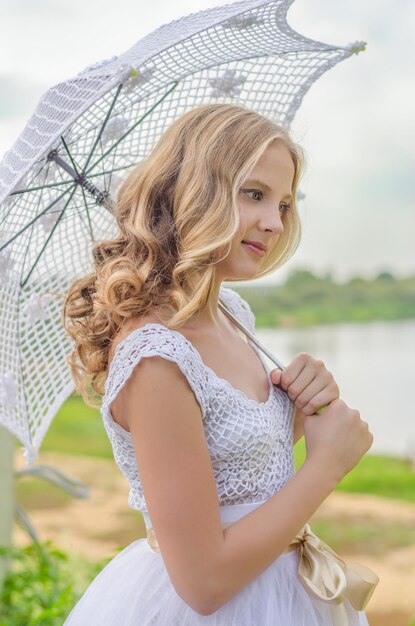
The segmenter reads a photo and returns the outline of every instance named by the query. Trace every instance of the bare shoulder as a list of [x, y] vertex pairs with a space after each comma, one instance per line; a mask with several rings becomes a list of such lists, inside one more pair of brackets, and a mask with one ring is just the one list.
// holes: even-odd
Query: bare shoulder
[[121, 342], [133, 331], [150, 323], [161, 323], [160, 317], [155, 312], [151, 312], [147, 314], [139, 317], [133, 318], [127, 321], [123, 326], [115, 335], [112, 339], [109, 350], [108, 359], [108, 366], [110, 365], [116, 349], [120, 342]]
[[[161, 368], [166, 361], [163, 358], [154, 356], [151, 360], [144, 358], [139, 368], [135, 368], [131, 377], [117, 395], [111, 404], [111, 413], [114, 421], [127, 431], [129, 431], [128, 421], [126, 418], [126, 401], [130, 400], [136, 386], [136, 380], [138, 376], [136, 370], [139, 370], [139, 374], [142, 381], [143, 370], [148, 371], [148, 362], [150, 361], [150, 369], [154, 369], [154, 363], [157, 362], [158, 375], [162, 376]], [[128, 320], [113, 338], [109, 349], [108, 358], [108, 369], [109, 369], [117, 347], [131, 332], [144, 326], [149, 323], [160, 323], [159, 317], [153, 312], [148, 314]]]

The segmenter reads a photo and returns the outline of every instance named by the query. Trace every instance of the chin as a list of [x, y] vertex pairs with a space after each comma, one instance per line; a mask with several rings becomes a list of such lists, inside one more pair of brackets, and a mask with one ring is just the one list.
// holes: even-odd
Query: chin
[[[252, 280], [252, 279], [257, 277], [258, 273], [258, 268], [252, 268], [248, 270], [246, 269], [242, 270], [242, 269], [238, 271], [236, 269], [232, 274], [232, 279], [235, 280]], [[231, 277], [228, 278], [231, 279]]]
[[231, 263], [228, 263], [226, 268], [223, 268], [223, 280], [251, 280], [257, 277], [258, 274], [261, 269], [262, 264], [253, 260], [252, 262], [246, 261], [245, 258], [242, 262], [238, 259]]

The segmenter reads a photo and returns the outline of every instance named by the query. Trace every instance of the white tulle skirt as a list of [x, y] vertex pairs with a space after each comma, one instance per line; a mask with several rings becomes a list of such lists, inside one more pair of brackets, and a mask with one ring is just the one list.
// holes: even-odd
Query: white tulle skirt
[[[142, 538], [134, 541], [115, 556], [94, 579], [68, 616], [63, 626], [195, 626], [199, 625], [220, 626], [333, 626], [333, 620], [330, 605], [308, 593], [298, 577], [299, 549], [283, 553], [259, 576], [244, 587], [228, 602], [212, 614], [204, 616], [192, 609], [175, 591], [166, 569], [161, 555], [151, 549], [146, 539]], [[222, 522], [234, 521], [263, 503], [256, 503], [252, 506], [242, 505], [221, 508]], [[370, 626], [364, 611], [356, 611], [346, 598], [344, 604], [350, 626]], [[151, 528], [151, 520], [145, 515], [146, 526]]]

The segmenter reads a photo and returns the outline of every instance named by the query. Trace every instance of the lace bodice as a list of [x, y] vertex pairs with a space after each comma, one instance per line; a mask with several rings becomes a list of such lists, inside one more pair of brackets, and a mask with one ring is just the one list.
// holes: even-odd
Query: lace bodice
[[[200, 354], [193, 345], [183, 334], [156, 323], [148, 323], [134, 330], [118, 344], [108, 372], [101, 411], [106, 431], [112, 445], [115, 461], [130, 484], [128, 503], [134, 509], [148, 513], [137, 466], [131, 434], [113, 421], [109, 406], [143, 356], [158, 355], [176, 363], [186, 378], [200, 406], [204, 429], [218, 493], [219, 505], [227, 505], [249, 503], [266, 500], [282, 487], [295, 472], [293, 453], [293, 404], [284, 391], [272, 385], [269, 375], [269, 369], [257, 347], [249, 342], [259, 355], [267, 372], [270, 389], [269, 397], [264, 403], [248, 398], [244, 392], [233, 387], [229, 381], [219, 377], [203, 362]], [[255, 317], [247, 302], [234, 290], [221, 286], [220, 297], [227, 308], [251, 333], [255, 334]]]

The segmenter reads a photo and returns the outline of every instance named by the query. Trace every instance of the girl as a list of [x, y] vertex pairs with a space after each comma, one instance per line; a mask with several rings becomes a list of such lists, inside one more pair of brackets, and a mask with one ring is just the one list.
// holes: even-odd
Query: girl
[[[76, 345], [69, 361], [77, 389], [89, 405], [100, 401], [104, 426], [112, 444], [115, 460], [130, 484], [129, 506], [143, 513], [148, 537], [134, 540], [101, 571], [68, 616], [64, 626], [192, 626], [200, 624], [227, 626], [291, 626], [368, 625], [364, 611], [354, 608], [347, 597], [324, 598], [336, 584], [336, 565], [326, 555], [306, 582], [304, 548], [312, 544], [307, 520], [367, 451], [374, 440], [366, 422], [340, 399], [338, 385], [322, 362], [302, 352], [282, 371], [269, 372], [259, 350], [239, 331], [231, 316], [255, 334], [255, 319], [248, 303], [222, 281], [245, 281], [269, 274], [291, 257], [299, 242], [300, 227], [295, 198], [305, 154], [281, 126], [245, 107], [228, 104], [204, 104], [184, 114], [167, 129], [149, 155], [128, 174], [119, 190], [115, 215], [119, 230], [117, 237], [93, 246], [95, 272], [73, 282], [64, 304], [64, 326]], [[304, 433], [308, 458], [296, 473], [293, 460], [293, 445]], [[328, 587], [311, 588], [320, 574]]]

